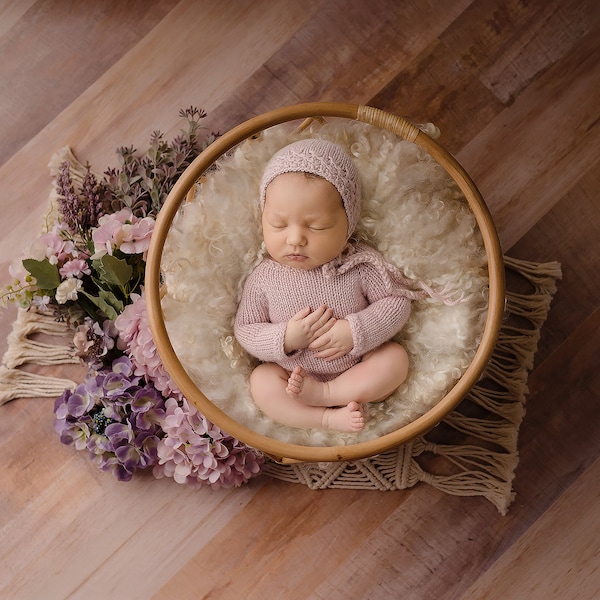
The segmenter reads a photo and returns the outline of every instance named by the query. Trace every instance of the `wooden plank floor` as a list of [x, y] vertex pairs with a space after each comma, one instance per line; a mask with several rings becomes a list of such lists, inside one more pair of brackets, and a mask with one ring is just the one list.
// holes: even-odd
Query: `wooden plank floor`
[[[322, 100], [367, 103], [418, 121], [434, 121], [442, 130], [442, 141], [474, 178], [491, 208], [506, 253], [526, 260], [559, 260], [565, 273], [541, 338], [520, 438], [520, 462], [514, 483], [517, 498], [505, 518], [485, 499], [450, 497], [423, 484], [403, 492], [319, 491], [263, 478], [233, 491], [190, 491], [170, 481], [142, 478], [125, 485], [94, 469], [86, 456], [60, 444], [53, 430], [52, 399], [21, 399], [0, 407], [0, 599], [122, 598], [447, 599], [590, 599], [600, 596], [600, 368], [600, 4], [594, 0], [460, 0], [425, 3], [414, 0], [253, 0], [100, 0], [4, 0], [0, 4], [0, 282], [8, 283], [7, 267], [39, 230], [50, 186], [47, 164], [52, 152], [67, 144], [99, 170], [115, 163], [115, 148], [131, 144], [143, 149], [152, 130], [161, 129], [170, 137], [179, 130], [178, 109], [194, 105], [206, 109], [210, 129], [223, 131], [261, 112], [298, 102]], [[12, 308], [1, 315], [0, 353], [15, 314]]]

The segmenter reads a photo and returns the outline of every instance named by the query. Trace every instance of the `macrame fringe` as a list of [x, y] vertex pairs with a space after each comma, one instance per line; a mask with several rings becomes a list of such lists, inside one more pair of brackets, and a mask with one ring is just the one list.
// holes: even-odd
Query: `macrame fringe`
[[[340, 463], [300, 464], [282, 465], [269, 460], [263, 470], [272, 477], [306, 485], [312, 489], [336, 488], [390, 490], [408, 489], [421, 481], [448, 494], [463, 496], [483, 496], [495, 505], [503, 516], [514, 498], [512, 483], [518, 460], [517, 442], [519, 428], [524, 415], [528, 372], [532, 369], [540, 335], [540, 329], [546, 319], [561, 271], [559, 263], [553, 262], [541, 264], [505, 257], [505, 267], [524, 277], [534, 287], [531, 294], [506, 293], [507, 320], [500, 332], [496, 348], [481, 380], [471, 390], [464, 401], [482, 409], [484, 414], [473, 416], [461, 412], [461, 405], [444, 419], [443, 423], [464, 436], [463, 441], [455, 444], [437, 444], [424, 437], [419, 437], [403, 446], [364, 460]], [[446, 467], [456, 472], [436, 473], [426, 470], [418, 459], [427, 456], [443, 458]], [[518, 327], [510, 322], [510, 316], [517, 316], [528, 321], [532, 327]]]
[[527, 279], [535, 286], [537, 293], [551, 297], [556, 291], [556, 281], [562, 278], [561, 264], [555, 261], [544, 263], [539, 263], [523, 260], [508, 256], [504, 256], [504, 260], [505, 268], [512, 270]]
[[[58, 397], [66, 388], [73, 389], [76, 385], [74, 381], [40, 374], [36, 374], [17, 368], [27, 364], [46, 366], [69, 364], [76, 364], [80, 362], [71, 344], [72, 334], [66, 323], [58, 321], [52, 316], [35, 311], [19, 308], [12, 330], [7, 339], [8, 347], [4, 355], [0, 369], [0, 405], [14, 399], [26, 397]], [[51, 343], [41, 342], [30, 337], [36, 334], [43, 334], [51, 338]]]
[[33, 397], [57, 397], [61, 395], [65, 389], [74, 389], [78, 383], [68, 379], [58, 378], [32, 373], [18, 369], [11, 369], [4, 366], [0, 366], [0, 405], [12, 400], [20, 398]]

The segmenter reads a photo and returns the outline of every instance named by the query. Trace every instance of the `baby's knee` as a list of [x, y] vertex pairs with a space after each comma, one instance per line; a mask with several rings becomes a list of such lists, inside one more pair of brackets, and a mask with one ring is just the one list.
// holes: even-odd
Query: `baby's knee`
[[250, 384], [251, 392], [254, 394], [258, 392], [259, 394], [265, 390], [271, 389], [275, 383], [279, 380], [287, 381], [288, 376], [286, 371], [278, 365], [273, 363], [264, 363], [257, 366], [252, 372], [250, 376]]
[[407, 378], [409, 365], [409, 357], [404, 347], [396, 342], [388, 342], [381, 348], [385, 353], [390, 366], [402, 381]]

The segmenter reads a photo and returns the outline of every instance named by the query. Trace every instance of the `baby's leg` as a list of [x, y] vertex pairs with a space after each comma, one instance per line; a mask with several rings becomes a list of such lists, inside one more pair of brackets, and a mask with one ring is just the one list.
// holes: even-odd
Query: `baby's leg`
[[296, 400], [311, 406], [344, 406], [351, 402], [365, 403], [382, 401], [391, 395], [405, 380], [408, 372], [408, 355], [402, 346], [393, 342], [388, 342], [363, 356], [363, 360], [334, 379], [327, 382], [319, 382], [310, 376], [301, 368], [295, 368], [288, 380], [286, 390], [289, 395]]
[[322, 406], [309, 406], [292, 398], [286, 391], [289, 375], [283, 368], [271, 363], [266, 363], [259, 366], [253, 371], [250, 381], [252, 397], [263, 413], [278, 423], [294, 427], [305, 428], [325, 429], [343, 432], [358, 432], [364, 428], [364, 418], [362, 407], [356, 403], [352, 403], [340, 408], [329, 408]]

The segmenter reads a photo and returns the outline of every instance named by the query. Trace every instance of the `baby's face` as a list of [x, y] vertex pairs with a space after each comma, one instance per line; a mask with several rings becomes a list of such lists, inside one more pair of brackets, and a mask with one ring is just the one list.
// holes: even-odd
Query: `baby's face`
[[264, 242], [269, 255], [277, 262], [297, 269], [308, 270], [318, 267], [332, 260], [341, 253], [346, 244], [348, 229], [348, 221], [339, 192], [333, 185], [324, 179], [316, 177], [308, 177], [302, 173], [285, 173], [277, 177], [267, 186], [262, 221]]

